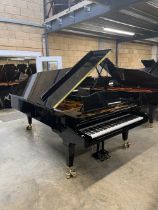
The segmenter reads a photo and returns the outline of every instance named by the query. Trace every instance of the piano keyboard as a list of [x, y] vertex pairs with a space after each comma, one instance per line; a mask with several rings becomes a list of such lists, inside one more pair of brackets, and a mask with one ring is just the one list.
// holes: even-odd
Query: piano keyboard
[[104, 135], [120, 129], [133, 124], [140, 121], [144, 119], [143, 117], [130, 115], [125, 115], [123, 118], [122, 116], [118, 119], [113, 120], [108, 123], [108, 121], [98, 124], [91, 126], [88, 127], [80, 130], [83, 134], [85, 134], [89, 136], [93, 139]]

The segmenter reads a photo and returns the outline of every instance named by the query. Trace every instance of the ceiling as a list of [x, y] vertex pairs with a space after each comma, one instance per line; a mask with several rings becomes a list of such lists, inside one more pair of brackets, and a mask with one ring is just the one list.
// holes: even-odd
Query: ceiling
[[[66, 27], [65, 27], [60, 30], [64, 31], [94, 36], [100, 37], [104, 37], [117, 39], [121, 41], [144, 40], [148, 40], [156, 42], [158, 42], [158, 0], [153, 0], [151, 1], [143, 2], [135, 4], [130, 5], [128, 8], [124, 8], [116, 11], [106, 13], [100, 16], [75, 24], [71, 24]], [[136, 34], [132, 37], [128, 35], [119, 35], [116, 33], [108, 32], [104, 30], [105, 27], [119, 30], [131, 32], [135, 33]], [[73, 4], [76, 3], [80, 2], [80, 0], [76, 1], [78, 2], [73, 1]]]

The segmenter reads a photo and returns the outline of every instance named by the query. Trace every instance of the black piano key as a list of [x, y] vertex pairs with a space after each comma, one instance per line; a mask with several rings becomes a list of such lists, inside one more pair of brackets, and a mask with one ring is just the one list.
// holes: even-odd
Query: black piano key
[[82, 128], [82, 132], [88, 135], [93, 135], [91, 134], [99, 133], [99, 132], [107, 129], [118, 125], [129, 121], [136, 118], [137, 116], [132, 115], [128, 114], [123, 116], [122, 116], [117, 119], [114, 120], [116, 121], [113, 120], [109, 122], [101, 122], [99, 125], [97, 122], [97, 125], [91, 126], [87, 128], [83, 129]]

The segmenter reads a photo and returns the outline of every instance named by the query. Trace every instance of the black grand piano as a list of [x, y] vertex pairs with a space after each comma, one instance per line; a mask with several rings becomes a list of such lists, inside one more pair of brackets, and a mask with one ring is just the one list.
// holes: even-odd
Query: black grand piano
[[148, 113], [150, 125], [150, 127], [153, 127], [154, 116], [156, 107], [158, 104], [158, 63], [153, 60], [142, 60], [142, 62], [144, 66], [144, 68], [140, 69], [130, 69], [120, 68], [116, 66], [107, 58], [106, 57], [101, 64], [102, 68], [106, 69], [108, 71], [111, 76], [109, 84], [111, 85], [106, 85], [107, 90], [114, 92], [120, 93], [123, 96], [127, 98], [133, 97], [135, 101], [137, 101], [142, 107], [145, 106], [148, 108]]
[[32, 118], [33, 118], [51, 127], [63, 140], [64, 146], [65, 144], [66, 157], [68, 169], [66, 173], [67, 179], [77, 175], [73, 167], [73, 164], [75, 152], [75, 146], [81, 145], [85, 148], [96, 145], [96, 151], [92, 156], [102, 161], [111, 157], [104, 147], [104, 141], [118, 134], [122, 134], [125, 148], [129, 147], [128, 138], [128, 131], [148, 121], [147, 115], [141, 112], [139, 106], [133, 102], [127, 100], [114, 93], [107, 95], [106, 91], [97, 89], [91, 92], [89, 88], [82, 88], [81, 83], [82, 85], [84, 81], [99, 63], [103, 61], [110, 50], [103, 50], [101, 51], [91, 51], [86, 55], [72, 68], [53, 71], [43, 72], [32, 75], [29, 81], [22, 97], [14, 95], [11, 96], [12, 100], [12, 107], [26, 114], [28, 118], [28, 125], [27, 130], [32, 130]]

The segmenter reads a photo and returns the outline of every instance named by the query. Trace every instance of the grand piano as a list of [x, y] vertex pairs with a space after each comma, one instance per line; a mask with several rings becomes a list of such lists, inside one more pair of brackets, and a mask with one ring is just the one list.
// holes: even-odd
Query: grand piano
[[158, 104], [158, 63], [153, 60], [142, 60], [143, 65], [144, 63], [144, 68], [140, 69], [130, 69], [120, 68], [116, 66], [107, 58], [101, 63], [101, 67], [107, 70], [111, 76], [109, 80], [110, 80], [109, 85], [106, 85], [107, 91], [109, 91], [116, 92], [121, 94], [125, 97], [128, 98], [132, 98], [143, 107], [143, 106], [148, 108], [148, 114], [150, 126], [152, 129], [153, 125], [154, 117], [156, 107]]
[[80, 145], [86, 148], [96, 145], [96, 151], [92, 156], [101, 161], [109, 158], [110, 156], [109, 152], [104, 149], [104, 142], [108, 139], [120, 134], [122, 134], [125, 149], [129, 147], [128, 136], [128, 131], [148, 121], [147, 115], [141, 111], [139, 106], [135, 102], [119, 96], [119, 94], [111, 93], [109, 97], [104, 89], [94, 89], [92, 92], [90, 87], [82, 87], [83, 82], [86, 80], [91, 73], [106, 57], [110, 50], [104, 50], [100, 51], [91, 51], [86, 55], [75, 65], [72, 68], [38, 73], [31, 76], [22, 97], [14, 95], [11, 96], [12, 107], [26, 114], [28, 119], [27, 131], [32, 129], [32, 118], [33, 118], [51, 127], [53, 131], [57, 133], [62, 139], [65, 146], [67, 167], [66, 175], [67, 179], [76, 176], [76, 172], [73, 166], [76, 146]]

